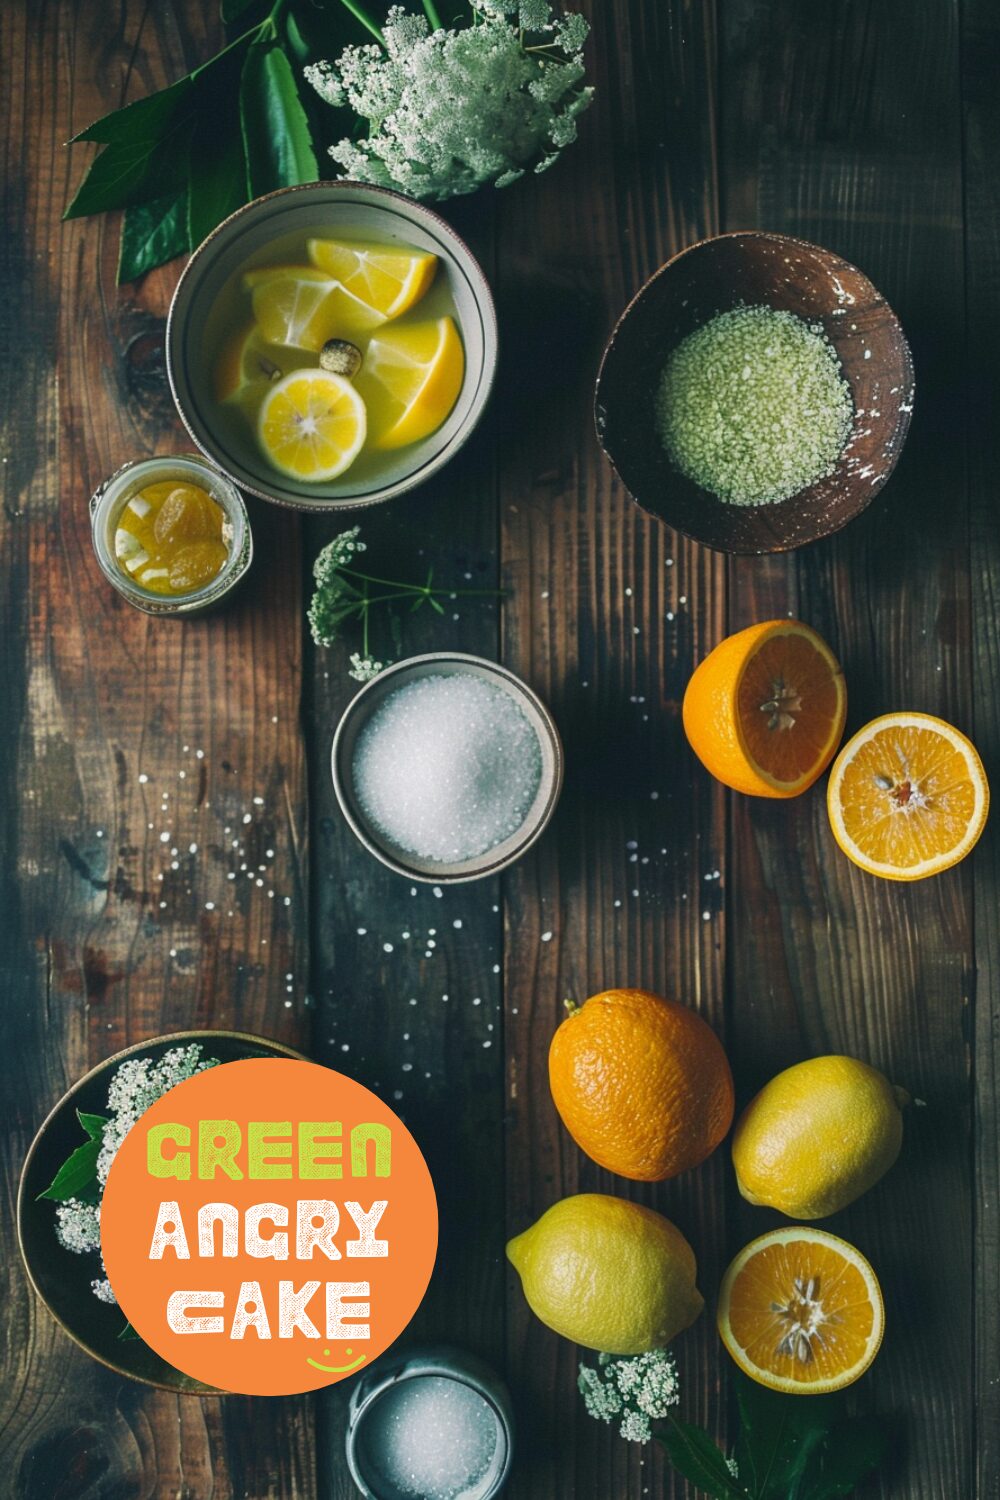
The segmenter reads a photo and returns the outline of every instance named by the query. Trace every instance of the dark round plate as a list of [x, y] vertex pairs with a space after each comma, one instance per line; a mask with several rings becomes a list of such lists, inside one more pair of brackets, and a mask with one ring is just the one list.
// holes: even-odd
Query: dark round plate
[[59, 1243], [55, 1231], [55, 1202], [37, 1197], [49, 1186], [63, 1162], [85, 1140], [76, 1111], [106, 1114], [109, 1079], [121, 1061], [129, 1057], [159, 1057], [172, 1048], [200, 1041], [204, 1056], [227, 1062], [268, 1056], [299, 1058], [303, 1055], [274, 1041], [244, 1033], [217, 1031], [185, 1031], [139, 1043], [106, 1059], [81, 1078], [56, 1105], [41, 1126], [27, 1154], [21, 1174], [17, 1206], [18, 1241], [30, 1282], [46, 1307], [67, 1334], [89, 1354], [118, 1373], [156, 1387], [190, 1394], [221, 1394], [174, 1369], [138, 1339], [122, 1340], [119, 1336], [127, 1321], [119, 1308], [99, 1301], [92, 1293], [91, 1281], [101, 1274], [96, 1256], [69, 1252]]

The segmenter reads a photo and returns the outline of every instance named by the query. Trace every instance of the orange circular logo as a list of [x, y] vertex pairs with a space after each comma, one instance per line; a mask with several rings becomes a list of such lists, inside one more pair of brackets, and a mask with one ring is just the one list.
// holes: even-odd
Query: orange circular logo
[[429, 1282], [437, 1246], [437, 1209], [432, 1180], [418, 1146], [404, 1124], [377, 1096], [350, 1078], [314, 1063], [269, 1058], [233, 1062], [207, 1069], [175, 1086], [143, 1114], [120, 1146], [108, 1177], [101, 1208], [101, 1244], [108, 1277], [126, 1317], [138, 1335], [163, 1358], [190, 1377], [228, 1391], [257, 1395], [290, 1395], [332, 1384], [370, 1363], [398, 1337], [415, 1313]]

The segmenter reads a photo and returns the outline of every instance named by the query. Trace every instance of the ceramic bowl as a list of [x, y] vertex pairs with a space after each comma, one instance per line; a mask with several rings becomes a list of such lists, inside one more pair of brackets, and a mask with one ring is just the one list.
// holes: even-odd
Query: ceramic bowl
[[489, 1466], [475, 1486], [462, 1489], [468, 1500], [492, 1500], [502, 1489], [510, 1473], [513, 1455], [514, 1427], [512, 1403], [506, 1386], [496, 1373], [480, 1359], [462, 1350], [444, 1346], [414, 1349], [379, 1360], [377, 1366], [357, 1381], [350, 1399], [346, 1445], [347, 1465], [364, 1500], [405, 1500], [411, 1489], [402, 1490], [385, 1478], [379, 1419], [386, 1409], [380, 1404], [397, 1396], [403, 1383], [430, 1379], [451, 1381], [479, 1396], [496, 1424], [496, 1445]]
[[[424, 483], [462, 447], [483, 414], [492, 387], [498, 352], [496, 318], [491, 292], [480, 266], [459, 236], [439, 216], [421, 204], [389, 190], [351, 182], [319, 182], [275, 191], [241, 208], [222, 223], [194, 252], [179, 282], [171, 304], [166, 337], [168, 377], [178, 412], [196, 446], [241, 489], [275, 503], [310, 511], [351, 510], [384, 501]], [[212, 358], [222, 334], [215, 306], [231, 275], [249, 266], [270, 264], [275, 254], [288, 256], [282, 244], [305, 241], [306, 236], [341, 234], [430, 250], [439, 257], [437, 276], [447, 278], [465, 349], [465, 376], [456, 404], [443, 425], [426, 439], [384, 455], [377, 476], [359, 477], [349, 469], [335, 481], [310, 485], [279, 475], [260, 455], [248, 426], [244, 432], [236, 415], [222, 413], [212, 394]]]
[[[516, 862], [541, 835], [553, 815], [563, 784], [563, 753], [558, 731], [547, 708], [525, 683], [509, 670], [485, 658], [459, 653], [432, 653], [413, 657], [386, 669], [361, 689], [345, 710], [334, 736], [331, 755], [333, 784], [341, 811], [358, 840], [382, 863], [407, 878], [433, 884], [462, 883], [495, 874]], [[358, 735], [378, 708], [393, 691], [422, 677], [465, 673], [477, 676], [508, 692], [537, 733], [542, 759], [541, 777], [535, 798], [520, 829], [489, 851], [465, 861], [451, 864], [424, 860], [388, 841], [367, 819], [354, 792], [353, 757]]]
[[[914, 391], [912, 358], [901, 325], [886, 301], [862, 272], [832, 252], [804, 241], [772, 233], [748, 231], [708, 239], [678, 254], [650, 278], [626, 309], [606, 346], [596, 388], [595, 419], [600, 443], [632, 497], [644, 509], [695, 540], [724, 552], [754, 554], [786, 551], [835, 533], [864, 510], [891, 476], [909, 427]], [[725, 503], [680, 474], [668, 458], [655, 429], [654, 400], [665, 361], [676, 344], [711, 318], [740, 305], [768, 305], [822, 325], [836, 350], [853, 398], [855, 414], [849, 439], [833, 473], [782, 502], [751, 507]]]
[[101, 1302], [92, 1294], [90, 1282], [101, 1273], [96, 1255], [71, 1253], [59, 1244], [55, 1234], [55, 1203], [37, 1196], [49, 1186], [63, 1162], [85, 1140], [76, 1112], [106, 1113], [108, 1087], [112, 1073], [125, 1058], [160, 1057], [170, 1048], [200, 1042], [205, 1056], [224, 1062], [272, 1056], [298, 1058], [302, 1055], [274, 1041], [243, 1033], [223, 1031], [185, 1031], [139, 1043], [107, 1059], [88, 1072], [61, 1098], [41, 1126], [27, 1154], [21, 1174], [17, 1205], [18, 1241], [28, 1277], [36, 1293], [63, 1330], [91, 1356], [118, 1373], [145, 1384], [177, 1392], [197, 1394], [219, 1393], [173, 1368], [139, 1339], [120, 1339], [125, 1319], [118, 1307]]

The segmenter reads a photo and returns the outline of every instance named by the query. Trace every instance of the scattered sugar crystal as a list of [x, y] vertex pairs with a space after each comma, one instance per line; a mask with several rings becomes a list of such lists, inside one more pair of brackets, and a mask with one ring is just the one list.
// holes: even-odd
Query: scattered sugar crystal
[[370, 1488], [381, 1494], [424, 1500], [473, 1500], [488, 1489], [488, 1481], [496, 1471], [498, 1456], [498, 1425], [494, 1413], [480, 1395], [466, 1385], [446, 1377], [429, 1375], [406, 1379], [389, 1388], [370, 1410], [363, 1424], [362, 1467]]
[[541, 777], [541, 750], [536, 732], [509, 693], [467, 672], [447, 676], [431, 675], [405, 685], [389, 695], [358, 736], [353, 765], [354, 786], [362, 811], [376, 829], [400, 849], [427, 860], [448, 863], [466, 861], [491, 850], [520, 829], [536, 795]]

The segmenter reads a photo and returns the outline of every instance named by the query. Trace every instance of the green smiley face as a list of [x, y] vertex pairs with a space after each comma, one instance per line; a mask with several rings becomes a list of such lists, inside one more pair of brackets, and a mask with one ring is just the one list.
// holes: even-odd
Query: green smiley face
[[[326, 1373], [349, 1373], [365, 1362], [366, 1356], [361, 1355], [348, 1364], [340, 1367], [329, 1366], [318, 1362], [311, 1358], [307, 1358], [307, 1364], [316, 1369]], [[323, 1350], [324, 1357], [330, 1357], [331, 1349], [327, 1348]], [[346, 1348], [345, 1353], [348, 1357], [352, 1355], [352, 1349]]]

